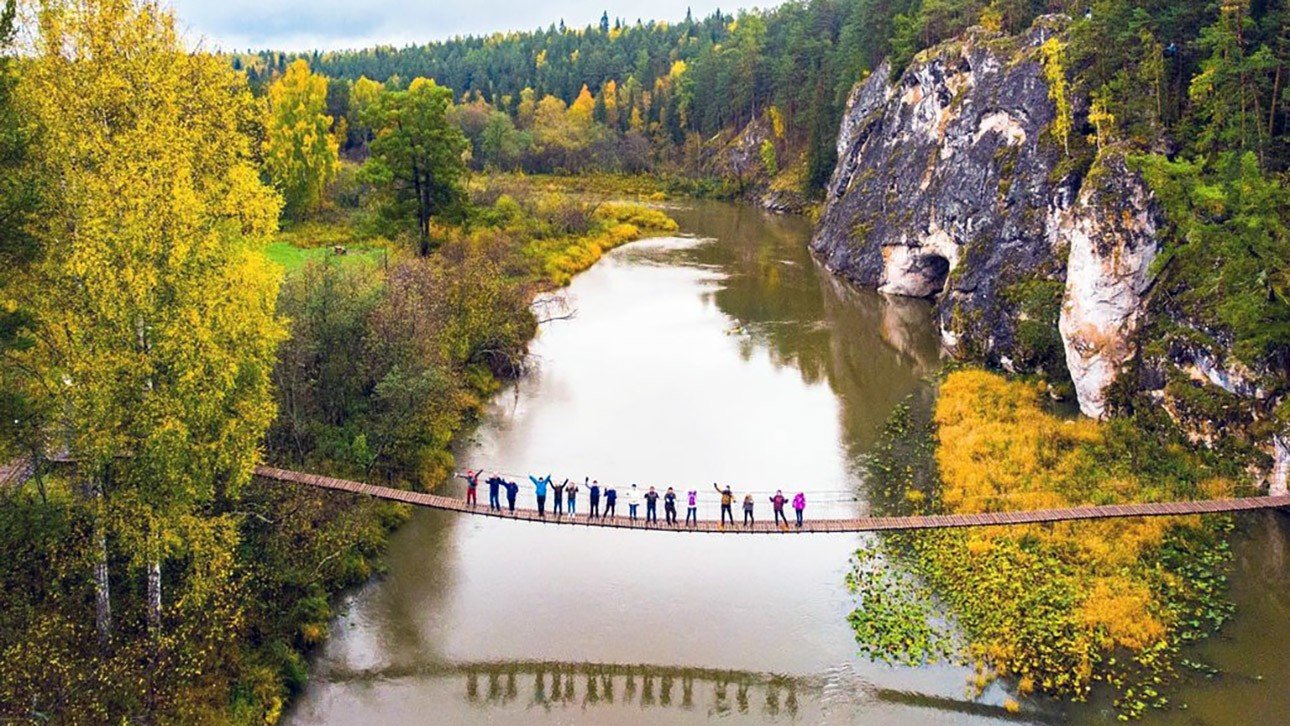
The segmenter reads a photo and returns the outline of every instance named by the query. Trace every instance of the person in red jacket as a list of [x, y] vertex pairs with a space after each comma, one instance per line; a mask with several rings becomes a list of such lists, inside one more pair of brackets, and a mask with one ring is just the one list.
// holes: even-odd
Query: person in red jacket
[[482, 474], [482, 469], [473, 471], [469, 470], [464, 474], [459, 476], [467, 481], [466, 502], [467, 506], [477, 506], [477, 491], [479, 479]]
[[782, 490], [777, 490], [774, 496], [770, 498], [773, 508], [775, 523], [778, 524], [782, 521], [783, 528], [787, 528], [788, 522], [784, 511], [784, 507], [787, 501], [786, 497], [783, 494]]

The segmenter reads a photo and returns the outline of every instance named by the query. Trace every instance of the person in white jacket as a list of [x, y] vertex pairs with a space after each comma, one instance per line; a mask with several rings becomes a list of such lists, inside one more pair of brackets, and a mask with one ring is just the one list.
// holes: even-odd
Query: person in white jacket
[[629, 512], [629, 517], [631, 521], [637, 520], [638, 510], [641, 500], [641, 494], [636, 484], [634, 484], [626, 491], [626, 496]]

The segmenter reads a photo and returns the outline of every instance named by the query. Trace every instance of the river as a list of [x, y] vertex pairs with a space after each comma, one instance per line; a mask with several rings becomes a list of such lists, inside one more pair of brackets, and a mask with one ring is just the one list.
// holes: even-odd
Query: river
[[[387, 574], [347, 597], [327, 643], [313, 659], [309, 685], [288, 716], [293, 723], [690, 723], [718, 717], [741, 722], [856, 723], [974, 723], [1019, 717], [1003, 710], [1004, 688], [997, 683], [978, 701], [965, 697], [966, 668], [892, 668], [859, 658], [845, 617], [854, 605], [843, 584], [850, 555], [867, 535], [721, 536], [553, 527], [421, 511], [392, 538]], [[533, 345], [535, 371], [497, 397], [482, 428], [460, 454], [463, 464], [510, 472], [541, 472], [563, 477], [699, 489], [704, 517], [716, 517], [713, 481], [759, 491], [758, 516], [769, 516], [768, 494], [777, 488], [808, 495], [807, 516], [843, 516], [866, 511], [861, 462], [895, 404], [926, 392], [941, 360], [928, 305], [849, 289], [816, 267], [806, 250], [810, 225], [803, 219], [769, 216], [744, 206], [696, 201], [672, 211], [686, 235], [638, 242], [610, 253], [567, 290], [573, 318], [545, 324]], [[1284, 681], [1290, 672], [1284, 567], [1276, 564], [1287, 533], [1283, 517], [1252, 518], [1240, 535], [1235, 597], [1267, 619], [1279, 618], [1281, 635], [1261, 642], [1258, 625], [1239, 617], [1227, 638], [1208, 644], [1211, 660], [1237, 663], [1235, 686], [1196, 683], [1197, 702], [1187, 722], [1259, 721], [1258, 715], [1290, 712]], [[1032, 698], [1020, 719], [1105, 721], [1110, 711], [1098, 702], [1072, 710]], [[1257, 672], [1240, 668], [1247, 646], [1277, 666]], [[1256, 707], [1224, 709], [1224, 700], [1237, 694]]]

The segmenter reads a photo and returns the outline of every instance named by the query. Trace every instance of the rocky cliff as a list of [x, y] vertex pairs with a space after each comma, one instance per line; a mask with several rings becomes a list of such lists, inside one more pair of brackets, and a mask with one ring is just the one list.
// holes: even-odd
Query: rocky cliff
[[1019, 36], [1003, 37], [978, 29], [924, 52], [895, 80], [887, 67], [879, 68], [852, 91], [838, 136], [838, 159], [812, 246], [827, 269], [855, 284], [893, 294], [935, 299], [943, 345], [952, 355], [1017, 371], [1042, 371], [1051, 379], [1069, 378], [1083, 414], [1101, 418], [1129, 397], [1154, 401], [1204, 444], [1234, 433], [1264, 451], [1269, 486], [1284, 489], [1290, 470], [1290, 437], [1269, 423], [1268, 411], [1277, 404], [1259, 384], [1261, 373], [1244, 369], [1219, 346], [1196, 344], [1194, 340], [1222, 340], [1221, 331], [1189, 336], [1187, 315], [1152, 300], [1156, 261], [1167, 226], [1147, 184], [1128, 162], [1126, 149], [1088, 147], [1083, 99], [1071, 98], [1078, 153], [1070, 153], [1053, 133], [1056, 110], [1046, 79], [1039, 46], [1066, 28], [1065, 18], [1045, 15]]
[[942, 339], [951, 352], [1011, 368], [1024, 356], [1012, 299], [1025, 294], [1015, 286], [1032, 281], [1062, 281], [1067, 244], [1055, 234], [1053, 220], [1072, 205], [1080, 180], [1059, 171], [1062, 149], [1046, 134], [1055, 114], [1036, 49], [1060, 22], [1051, 18], [1020, 38], [1000, 38], [978, 31], [922, 55], [894, 83], [883, 65], [852, 92], [839, 135], [838, 158], [813, 246], [828, 268], [854, 283], [888, 293], [937, 298]]

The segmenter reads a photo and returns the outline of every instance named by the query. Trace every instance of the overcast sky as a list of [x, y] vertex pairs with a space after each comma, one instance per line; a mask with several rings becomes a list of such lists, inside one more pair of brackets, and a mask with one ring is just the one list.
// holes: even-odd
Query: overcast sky
[[377, 44], [405, 45], [443, 39], [457, 35], [480, 34], [509, 30], [531, 30], [564, 20], [572, 28], [597, 23], [603, 11], [630, 22], [652, 19], [674, 21], [682, 19], [689, 6], [698, 18], [718, 8], [730, 13], [742, 6], [776, 4], [777, 0], [586, 0], [171, 0], [191, 43], [204, 38], [208, 48], [229, 51], [270, 48], [292, 50], [353, 48]]

